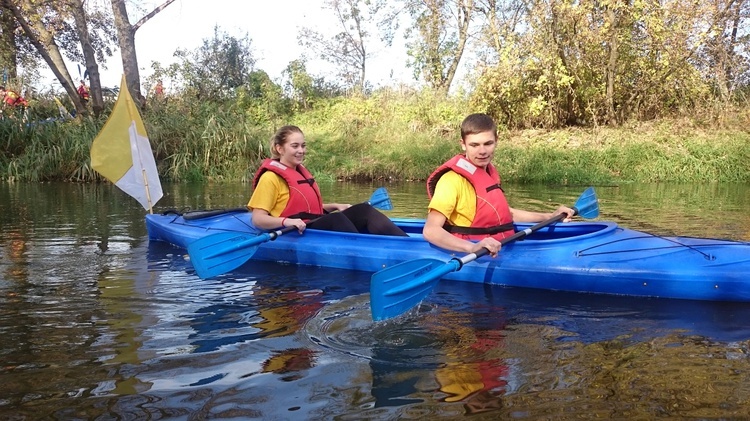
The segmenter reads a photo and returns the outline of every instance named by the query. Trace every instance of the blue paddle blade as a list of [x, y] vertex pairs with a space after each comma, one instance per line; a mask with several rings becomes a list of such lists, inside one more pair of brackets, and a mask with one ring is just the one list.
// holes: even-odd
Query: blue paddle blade
[[188, 245], [188, 252], [191, 262], [199, 277], [205, 279], [225, 273], [235, 269], [245, 263], [256, 251], [259, 244], [270, 240], [271, 236], [267, 234], [255, 235], [229, 232], [225, 232], [207, 236], [197, 240]]
[[432, 259], [417, 259], [398, 264], [375, 273], [371, 279], [371, 311], [373, 320], [378, 321], [384, 320], [401, 315], [421, 302], [432, 290], [443, 275], [458, 269], [458, 262], [454, 260], [448, 262]]
[[599, 216], [599, 212], [598, 199], [593, 187], [588, 187], [581, 195], [576, 202], [574, 206], [580, 216], [585, 219], [592, 219]]
[[[228, 272], [237, 268], [249, 260], [256, 251], [259, 245], [265, 242], [274, 240], [279, 236], [286, 233], [296, 231], [295, 227], [287, 227], [281, 230], [255, 235], [247, 233], [227, 232], [210, 235], [195, 241], [188, 246], [188, 251], [193, 265], [198, 275], [202, 278], [208, 278]], [[372, 194], [369, 203], [378, 209], [391, 210], [392, 206], [387, 190], [381, 187]]]
[[375, 190], [371, 196], [368, 202], [370, 205], [378, 209], [385, 210], [392, 210], [393, 206], [389, 195], [387, 191], [384, 187], [382, 187]]
[[[455, 258], [446, 262], [430, 259], [418, 259], [401, 263], [375, 273], [371, 279], [371, 311], [373, 320], [378, 321], [394, 317], [404, 313], [418, 304], [431, 292], [441, 277], [451, 272], [460, 270], [462, 266], [461, 262]], [[594, 191], [593, 187], [589, 187], [581, 195], [573, 207], [577, 214], [584, 218], [589, 219], [597, 217], [599, 213], [598, 200]], [[545, 221], [539, 223], [526, 230], [517, 232], [512, 236], [502, 240], [502, 245], [522, 238], [544, 227], [562, 220], [565, 215], [558, 215]], [[487, 253], [487, 249], [479, 252], [465, 256], [461, 260], [465, 264]]]

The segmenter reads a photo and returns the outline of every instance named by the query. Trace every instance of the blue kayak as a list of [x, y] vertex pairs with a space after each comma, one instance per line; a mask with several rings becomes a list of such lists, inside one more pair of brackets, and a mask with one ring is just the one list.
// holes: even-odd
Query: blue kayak
[[[684, 237], [663, 237], [621, 227], [614, 222], [562, 222], [542, 228], [522, 240], [505, 245], [496, 258], [485, 256], [465, 264], [461, 270], [446, 274], [442, 279], [454, 281], [477, 282], [508, 286], [577, 292], [717, 301], [750, 301], [750, 243], [717, 239]], [[407, 261], [426, 258], [447, 261], [457, 255], [427, 243], [421, 235], [424, 219], [392, 218], [410, 237], [398, 237], [330, 232], [309, 229], [302, 235], [294, 231], [259, 244], [242, 268], [251, 272], [254, 260], [355, 270], [374, 273]], [[251, 238], [265, 234], [252, 226], [250, 213], [241, 209], [222, 211], [201, 211], [184, 214], [150, 214], [145, 217], [150, 240], [167, 242], [182, 248], [202, 238], [219, 233], [236, 233], [238, 238]], [[516, 224], [517, 231], [528, 228], [527, 224]]]

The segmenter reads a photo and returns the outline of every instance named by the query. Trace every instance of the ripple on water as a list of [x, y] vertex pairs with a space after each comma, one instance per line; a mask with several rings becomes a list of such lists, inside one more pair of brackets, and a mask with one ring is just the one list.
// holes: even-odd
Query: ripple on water
[[354, 295], [325, 306], [319, 313], [306, 324], [305, 329], [310, 340], [323, 347], [338, 352], [377, 362], [385, 362], [394, 365], [416, 368], [434, 367], [445, 362], [445, 347], [453, 348], [461, 339], [459, 333], [451, 329], [452, 323], [444, 317], [441, 323], [433, 322], [436, 315], [435, 308], [423, 303], [409, 313], [397, 318], [385, 321], [373, 322], [369, 306], [369, 294]]

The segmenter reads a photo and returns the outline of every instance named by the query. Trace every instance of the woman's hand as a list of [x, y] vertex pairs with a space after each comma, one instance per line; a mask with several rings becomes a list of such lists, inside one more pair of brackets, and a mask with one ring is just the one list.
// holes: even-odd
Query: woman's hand
[[292, 226], [296, 227], [299, 233], [302, 234], [306, 228], [306, 224], [302, 219], [294, 218], [284, 218], [282, 224], [285, 227], [292, 227]]

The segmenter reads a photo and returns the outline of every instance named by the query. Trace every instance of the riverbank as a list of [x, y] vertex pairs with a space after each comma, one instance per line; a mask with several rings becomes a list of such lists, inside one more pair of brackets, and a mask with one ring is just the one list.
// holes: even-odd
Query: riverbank
[[[639, 182], [750, 182], [750, 133], [737, 127], [721, 128], [706, 128], [686, 120], [664, 120], [613, 128], [571, 128], [551, 131], [541, 130], [504, 131], [499, 134], [499, 142], [494, 161], [504, 180], [523, 183], [564, 184], [601, 184]], [[460, 135], [456, 129], [437, 136], [420, 133], [380, 142], [373, 142], [361, 137], [353, 137], [348, 140], [312, 131], [314, 153], [309, 159], [317, 171], [338, 179], [374, 179], [423, 180], [442, 162], [460, 150], [458, 143]], [[335, 152], [349, 149], [344, 155]]]
[[[458, 126], [470, 105], [457, 99], [440, 101], [429, 98], [371, 98], [335, 101], [295, 115], [276, 118], [272, 121], [260, 121], [232, 106], [214, 107], [177, 101], [164, 103], [146, 110], [143, 116], [162, 179], [174, 181], [247, 181], [261, 160], [268, 155], [268, 140], [276, 127], [290, 123], [299, 125], [305, 132], [309, 147], [306, 163], [319, 180], [424, 180], [433, 169], [460, 150]], [[721, 118], [683, 118], [634, 123], [618, 127], [571, 128], [556, 130], [500, 130], [498, 148], [494, 161], [504, 180], [522, 183], [567, 184], [578, 185], [641, 182], [750, 182], [750, 119], [746, 110], [724, 111]], [[0, 131], [6, 140], [0, 147], [0, 178], [7, 181], [92, 181], [100, 179], [90, 167], [89, 152], [91, 143], [104, 123], [103, 119], [38, 125], [22, 125], [4, 120], [0, 121]]]

